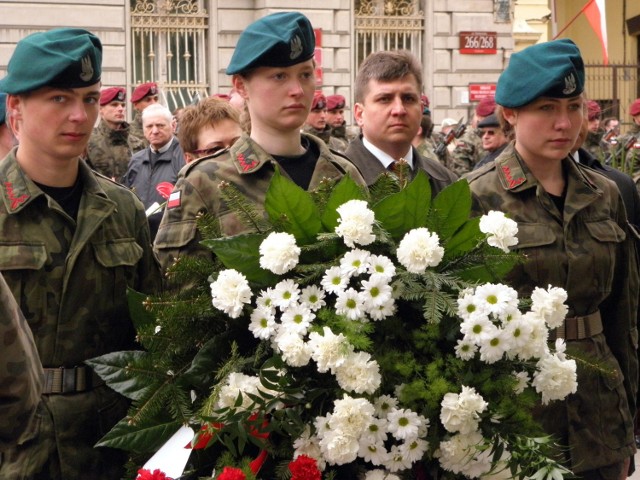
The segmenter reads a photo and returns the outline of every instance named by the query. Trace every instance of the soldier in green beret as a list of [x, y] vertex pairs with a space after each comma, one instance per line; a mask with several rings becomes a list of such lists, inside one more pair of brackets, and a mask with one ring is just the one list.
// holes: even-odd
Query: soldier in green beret
[[466, 176], [474, 197], [474, 210], [479, 215], [492, 210], [503, 211], [518, 223], [518, 249], [526, 259], [510, 273], [507, 281], [524, 296], [529, 296], [535, 287], [562, 287], [567, 293], [568, 313], [562, 325], [551, 332], [550, 342], [564, 339], [568, 351], [588, 360], [577, 364], [578, 391], [562, 400], [537, 408], [535, 413], [545, 430], [566, 447], [566, 464], [579, 478], [617, 480], [626, 477], [629, 461], [635, 452], [633, 425], [638, 384], [637, 332], [638, 312], [638, 263], [634, 243], [634, 233], [628, 224], [622, 199], [614, 183], [595, 170], [582, 166], [569, 156], [583, 124], [585, 69], [579, 49], [568, 38], [534, 45], [514, 54], [497, 84], [496, 102], [503, 107], [502, 115], [514, 130], [515, 140], [492, 162]]
[[44, 386], [36, 414], [16, 446], [3, 451], [0, 463], [0, 478], [95, 479], [121, 479], [126, 458], [123, 451], [93, 446], [127, 413], [128, 401], [107, 386], [84, 362], [91, 358], [112, 352], [136, 348], [134, 328], [128, 310], [127, 287], [152, 294], [160, 285], [159, 268], [152, 251], [144, 208], [135, 195], [124, 187], [94, 172], [80, 159], [98, 116], [100, 89], [102, 46], [98, 38], [86, 30], [63, 28], [29, 35], [18, 43], [8, 65], [8, 74], [0, 83], [0, 90], [8, 92], [7, 104], [19, 143], [0, 164], [0, 175], [3, 179], [0, 195], [0, 268], [31, 329], [44, 371]]
[[296, 12], [283, 12], [266, 16], [249, 25], [241, 34], [226, 73], [233, 75], [233, 86], [245, 100], [251, 123], [250, 134], [244, 134], [230, 148], [212, 156], [200, 158], [188, 164], [182, 171], [168, 202], [154, 245], [162, 266], [166, 267], [182, 254], [212, 256], [211, 251], [200, 245], [200, 235], [196, 227], [196, 218], [201, 211], [218, 218], [222, 234], [231, 235], [251, 230], [221, 198], [220, 187], [221, 181], [233, 185], [245, 194], [259, 212], [264, 212], [264, 201], [266, 192], [276, 167], [302, 188], [309, 190], [317, 189], [322, 179], [337, 180], [347, 173], [364, 186], [363, 180], [357, 169], [345, 158], [331, 152], [321, 139], [299, 132], [312, 104], [315, 88], [314, 63], [313, 58], [315, 43], [312, 26], [305, 16]]
[[100, 98], [100, 122], [94, 129], [88, 143], [86, 160], [95, 170], [113, 180], [120, 182], [128, 167], [129, 161], [133, 154], [145, 148], [145, 142], [131, 133], [130, 125], [125, 121], [126, 103], [126, 90], [121, 87], [112, 87], [101, 90]]

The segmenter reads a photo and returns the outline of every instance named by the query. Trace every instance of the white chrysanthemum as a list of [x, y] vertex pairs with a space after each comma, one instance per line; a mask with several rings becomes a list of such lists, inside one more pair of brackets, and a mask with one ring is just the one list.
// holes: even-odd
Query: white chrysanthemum
[[528, 360], [534, 358], [541, 358], [548, 354], [549, 351], [548, 342], [549, 331], [543, 317], [534, 312], [526, 312], [522, 317], [522, 321], [532, 328], [527, 342], [521, 346], [518, 352], [518, 357], [523, 360]]
[[518, 241], [517, 237], [518, 227], [516, 222], [505, 217], [504, 213], [499, 211], [490, 211], [481, 217], [479, 227], [482, 233], [488, 234], [487, 243], [492, 246], [499, 248], [508, 254], [510, 246], [517, 245]]
[[373, 233], [373, 227], [375, 220], [374, 212], [368, 208], [367, 202], [360, 200], [351, 200], [338, 207], [336, 211], [339, 215], [338, 221], [338, 225], [335, 230], [336, 234], [342, 237], [346, 245], [352, 248], [357, 244], [362, 245], [368, 245], [375, 241], [375, 236]]
[[263, 240], [259, 247], [260, 259], [259, 258], [260, 267], [279, 275], [286, 273], [295, 267], [298, 263], [301, 250], [296, 243], [295, 237], [289, 233], [281, 232], [272, 232]]
[[310, 309], [303, 305], [298, 304], [294, 304], [285, 309], [282, 314], [281, 319], [282, 325], [283, 327], [300, 335], [305, 335], [312, 322], [315, 318], [315, 314], [312, 313]]
[[552, 287], [550, 284], [547, 290], [537, 287], [534, 290], [531, 296], [532, 304], [531, 311], [536, 312], [544, 318], [549, 328], [552, 329], [561, 326], [568, 312], [568, 307], [565, 303], [568, 297], [567, 293], [564, 289], [557, 287]]
[[395, 314], [396, 310], [396, 306], [394, 298], [389, 298], [386, 302], [374, 308], [371, 308], [367, 310], [368, 315], [375, 321], [379, 321], [384, 319]]
[[364, 480], [401, 480], [397, 475], [389, 473], [381, 469], [377, 469], [367, 472]]
[[306, 365], [309, 363], [311, 356], [311, 349], [298, 334], [292, 331], [285, 330], [278, 333], [274, 340], [279, 350], [284, 361], [289, 365], [295, 367], [301, 367]]
[[418, 414], [408, 409], [393, 409], [387, 416], [388, 425], [387, 430], [397, 439], [407, 439], [416, 438], [421, 424], [420, 418]]
[[324, 457], [329, 464], [337, 465], [341, 465], [355, 461], [357, 457], [359, 449], [359, 442], [357, 438], [350, 435], [344, 434], [334, 431], [329, 431], [320, 441], [320, 446]]
[[396, 409], [398, 405], [398, 399], [389, 395], [381, 395], [376, 399], [374, 403], [375, 411], [376, 415], [381, 418], [386, 418], [391, 411]]
[[385, 277], [377, 275], [373, 275], [367, 280], [362, 280], [362, 294], [364, 306], [367, 311], [377, 309], [392, 300], [392, 289]]
[[316, 460], [319, 470], [323, 471], [326, 467], [326, 463], [322, 455], [318, 437], [311, 435], [310, 425], [306, 425], [304, 430], [300, 437], [293, 442], [294, 453], [292, 458], [296, 459], [301, 455], [305, 455]]
[[358, 456], [363, 459], [377, 466], [382, 465], [388, 460], [388, 453], [383, 442], [370, 437], [364, 437], [359, 439], [359, 447]]
[[488, 312], [486, 310], [486, 304], [483, 302], [479, 302], [473, 291], [474, 290], [466, 290], [462, 291], [457, 300], [457, 315], [461, 317], [464, 321], [476, 316], [484, 317], [488, 316]]
[[424, 440], [419, 438], [415, 438], [407, 441], [400, 445], [400, 449], [402, 454], [406, 458], [412, 463], [421, 460], [425, 453], [428, 447], [428, 442]]
[[577, 381], [576, 364], [575, 360], [563, 358], [564, 354], [552, 354], [540, 359], [536, 365], [537, 369], [533, 376], [532, 386], [542, 395], [542, 404], [545, 405], [554, 400], [561, 400], [570, 394], [575, 393], [577, 389]]
[[330, 293], [337, 294], [344, 291], [348, 284], [349, 278], [342, 274], [340, 267], [336, 266], [330, 268], [326, 270], [324, 275], [321, 281], [321, 285], [325, 292]]
[[487, 317], [477, 316], [473, 316], [468, 319], [463, 321], [460, 326], [460, 329], [464, 336], [465, 341], [468, 341], [480, 345], [495, 335], [497, 328]]
[[503, 330], [499, 328], [494, 328], [490, 336], [481, 342], [479, 349], [480, 356], [480, 360], [488, 364], [492, 364], [501, 359], [506, 351], [508, 351], [511, 346], [508, 341], [508, 337], [506, 337]]
[[311, 285], [304, 288], [301, 293], [300, 298], [300, 302], [308, 307], [312, 311], [316, 311], [326, 305], [325, 298], [325, 293], [322, 289], [315, 285]]
[[455, 352], [457, 357], [463, 360], [469, 360], [473, 358], [477, 352], [477, 348], [476, 344], [470, 341], [463, 339], [459, 339], [455, 348]]
[[335, 304], [335, 310], [337, 314], [346, 316], [349, 320], [359, 320], [365, 318], [365, 309], [362, 296], [359, 292], [352, 288], [349, 288], [344, 291], [337, 294], [337, 298]]
[[343, 364], [347, 356], [353, 351], [353, 347], [347, 340], [342, 333], [335, 335], [326, 325], [323, 329], [323, 336], [316, 332], [310, 333], [308, 344], [311, 349], [313, 359], [317, 364], [318, 372], [324, 373], [331, 369], [331, 371]]
[[530, 379], [529, 375], [526, 371], [516, 372], [514, 370], [513, 374], [517, 381], [517, 383], [514, 388], [514, 392], [518, 395], [524, 392], [524, 390], [528, 387]]
[[253, 400], [247, 394], [259, 395], [258, 388], [265, 389], [261, 386], [259, 377], [245, 375], [241, 373], [233, 372], [228, 377], [225, 384], [220, 390], [220, 395], [218, 399], [218, 408], [234, 408], [238, 395], [242, 392], [242, 403], [239, 410], [248, 410], [253, 406]]
[[343, 398], [334, 401], [334, 409], [329, 423], [332, 431], [341, 433], [355, 438], [359, 438], [372, 422], [375, 411], [374, 407], [366, 398], [355, 398], [348, 395], [344, 394]]
[[380, 275], [389, 280], [391, 280], [396, 272], [396, 267], [389, 258], [383, 255], [373, 255], [373, 254], [369, 256], [368, 263], [368, 272], [372, 275]]
[[275, 298], [274, 289], [270, 287], [260, 292], [259, 296], [256, 299], [256, 307], [266, 309], [274, 313], [276, 309], [276, 306], [274, 300]]
[[363, 433], [362, 438], [367, 438], [373, 441], [378, 442], [383, 442], [387, 440], [388, 436], [387, 432], [388, 424], [387, 420], [384, 418], [376, 418], [374, 417], [371, 422], [367, 428]]
[[274, 288], [274, 302], [276, 306], [283, 310], [294, 304], [296, 304], [300, 295], [300, 289], [297, 283], [290, 279], [286, 279], [279, 282]]
[[216, 280], [211, 285], [212, 303], [214, 307], [224, 312], [232, 318], [236, 318], [241, 314], [244, 304], [250, 303], [252, 293], [248, 282], [245, 276], [239, 272], [233, 269], [228, 269], [220, 272]]
[[323, 438], [327, 433], [331, 431], [331, 427], [330, 422], [332, 417], [332, 413], [328, 413], [324, 416], [320, 416], [316, 417], [314, 421], [314, 425], [318, 438]]
[[409, 458], [405, 456], [402, 450], [399, 445], [392, 445], [389, 451], [388, 459], [383, 465], [391, 472], [397, 472], [401, 470], [405, 470], [410, 468], [412, 463]]
[[381, 377], [378, 363], [371, 359], [371, 354], [364, 352], [352, 352], [346, 357], [345, 361], [342, 365], [335, 368], [334, 373], [339, 386], [344, 390], [354, 392], [360, 394], [365, 393], [372, 394], [379, 388], [381, 381]]
[[525, 348], [531, 337], [534, 326], [524, 320], [525, 317], [521, 316], [517, 316], [506, 324], [503, 330], [508, 347], [505, 351], [508, 353], [510, 358], [513, 358], [513, 354], [519, 355], [523, 348]]
[[425, 228], [418, 228], [407, 232], [399, 244], [396, 252], [398, 260], [409, 272], [416, 273], [422, 273], [429, 267], [436, 267], [441, 261], [444, 254], [444, 249], [440, 246], [438, 235]]
[[518, 295], [516, 290], [503, 284], [494, 284], [488, 283], [476, 287], [475, 294], [476, 300], [482, 310], [488, 311], [496, 316], [505, 316], [512, 312], [518, 308]]
[[343, 275], [347, 277], [352, 277], [366, 272], [368, 268], [368, 260], [370, 255], [368, 251], [360, 249], [352, 249], [344, 254], [340, 261], [340, 268]]
[[270, 309], [262, 307], [258, 307], [252, 312], [249, 326], [249, 330], [251, 331], [255, 338], [266, 340], [270, 338], [275, 333], [277, 326], [274, 315]]
[[453, 433], [458, 432], [466, 434], [477, 430], [480, 417], [479, 414], [485, 411], [489, 404], [483, 400], [481, 395], [477, 393], [473, 387], [462, 386], [461, 394], [451, 393], [446, 393], [441, 403], [442, 408], [440, 415], [440, 419], [446, 430]]

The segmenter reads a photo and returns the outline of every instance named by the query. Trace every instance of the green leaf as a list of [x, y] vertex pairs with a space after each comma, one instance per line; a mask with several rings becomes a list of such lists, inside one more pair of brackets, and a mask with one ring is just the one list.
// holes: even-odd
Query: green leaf
[[326, 205], [325, 210], [322, 216], [322, 224], [327, 232], [333, 232], [338, 224], [338, 220], [339, 216], [337, 212], [338, 207], [350, 200], [364, 200], [365, 198], [361, 188], [349, 175], [345, 175], [333, 189]]
[[148, 295], [134, 290], [130, 288], [127, 288], [127, 298], [130, 316], [137, 331], [148, 325], [155, 325], [156, 320], [155, 315], [146, 308], [143, 303], [148, 299]]
[[228, 335], [223, 333], [206, 342], [202, 348], [195, 355], [188, 370], [182, 376], [181, 383], [185, 381], [191, 386], [196, 386], [204, 388], [209, 388], [222, 359], [228, 358], [231, 351], [231, 340]]
[[390, 195], [371, 207], [375, 214], [376, 219], [382, 226], [394, 239], [398, 240], [409, 230], [425, 226], [431, 201], [431, 189], [427, 175], [421, 169], [410, 184], [398, 193]]
[[432, 203], [432, 215], [436, 217], [437, 221], [437, 231], [442, 243], [449, 238], [470, 218], [472, 198], [468, 183], [463, 180], [455, 182], [444, 189], [435, 197]]
[[482, 283], [494, 283], [503, 279], [513, 268], [520, 260], [517, 255], [509, 256], [505, 255], [501, 255], [493, 261], [488, 257], [484, 263], [484, 264], [472, 266], [459, 273], [460, 277], [464, 280]]
[[277, 276], [271, 272], [260, 267], [259, 261], [260, 257], [259, 250], [260, 245], [266, 237], [264, 234], [251, 233], [230, 237], [226, 237], [215, 239], [205, 240], [200, 243], [213, 251], [226, 268], [234, 269], [243, 273], [250, 282], [254, 282], [260, 285], [266, 285], [275, 283]]
[[451, 258], [459, 256], [471, 251], [473, 249], [479, 244], [485, 236], [479, 229], [480, 217], [476, 217], [470, 219], [457, 231], [449, 239], [445, 241], [443, 246], [445, 249], [445, 258]]
[[149, 379], [130, 375], [127, 368], [130, 364], [135, 364], [148, 355], [148, 353], [143, 351], [122, 351], [120, 352], [114, 352], [85, 361], [107, 384], [111, 388], [130, 399], [135, 400], [141, 399], [149, 386]]
[[303, 245], [313, 242], [321, 229], [320, 213], [310, 193], [304, 190], [291, 181], [280, 174], [277, 168], [266, 193], [265, 208], [272, 222], [278, 224], [284, 221], [287, 226], [287, 232], [295, 236], [296, 240]]
[[154, 421], [147, 424], [133, 425], [129, 424], [126, 418], [116, 424], [96, 445], [98, 447], [108, 447], [117, 448], [132, 452], [144, 453], [157, 451], [181, 426], [181, 422], [171, 421]]

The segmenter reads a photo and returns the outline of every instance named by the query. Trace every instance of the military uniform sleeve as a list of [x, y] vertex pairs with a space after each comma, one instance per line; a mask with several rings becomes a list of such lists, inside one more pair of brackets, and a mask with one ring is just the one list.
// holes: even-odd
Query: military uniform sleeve
[[0, 451], [12, 446], [27, 427], [40, 400], [43, 374], [41, 364], [34, 342], [31, 331], [20, 311], [4, 278], [0, 275]]

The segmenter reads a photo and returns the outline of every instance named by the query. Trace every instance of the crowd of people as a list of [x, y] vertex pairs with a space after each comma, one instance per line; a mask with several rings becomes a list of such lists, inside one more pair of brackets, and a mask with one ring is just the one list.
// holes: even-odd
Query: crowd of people
[[[96, 35], [82, 29], [64, 28], [30, 35], [18, 42], [0, 86], [0, 169], [3, 179], [0, 207], [0, 334], [0, 478], [76, 478], [117, 479], [123, 475], [125, 459], [120, 451], [93, 445], [127, 413], [127, 401], [113, 391], [83, 362], [106, 353], [137, 348], [127, 300], [127, 288], [150, 294], [162, 291], [162, 271], [182, 256], [213, 256], [201, 243], [196, 220], [203, 212], [217, 219], [223, 235], [234, 235], [251, 230], [224, 201], [220, 183], [233, 185], [263, 214], [266, 191], [276, 168], [306, 191], [348, 175], [365, 190], [381, 175], [427, 172], [433, 197], [455, 181], [467, 181], [472, 191], [474, 213], [502, 210], [519, 224], [519, 249], [527, 259], [510, 273], [509, 281], [525, 297], [537, 286], [555, 285], [567, 290], [569, 314], [555, 334], [571, 347], [610, 366], [611, 376], [579, 371], [579, 390], [565, 401], [539, 409], [537, 416], [546, 430], [567, 447], [565, 462], [580, 478], [617, 480], [626, 476], [635, 451], [634, 422], [638, 384], [638, 297], [640, 293], [635, 226], [640, 226], [640, 200], [634, 183], [640, 176], [640, 98], [629, 107], [634, 127], [621, 136], [616, 118], [600, 122], [601, 110], [597, 103], [586, 99], [584, 65], [578, 49], [569, 39], [537, 44], [513, 55], [497, 84], [496, 96], [479, 101], [469, 125], [449, 118], [435, 135], [419, 61], [407, 51], [378, 51], [367, 57], [357, 71], [352, 109], [356, 127], [346, 127], [344, 96], [323, 94], [315, 85], [314, 32], [307, 16], [283, 11], [259, 19], [243, 30], [226, 71], [234, 85], [229, 95], [214, 95], [173, 113], [159, 102], [161, 94], [155, 82], [136, 86], [129, 101], [136, 113], [131, 124], [126, 122], [127, 93], [125, 88], [101, 86], [102, 43]], [[615, 166], [624, 164], [631, 177]]]

